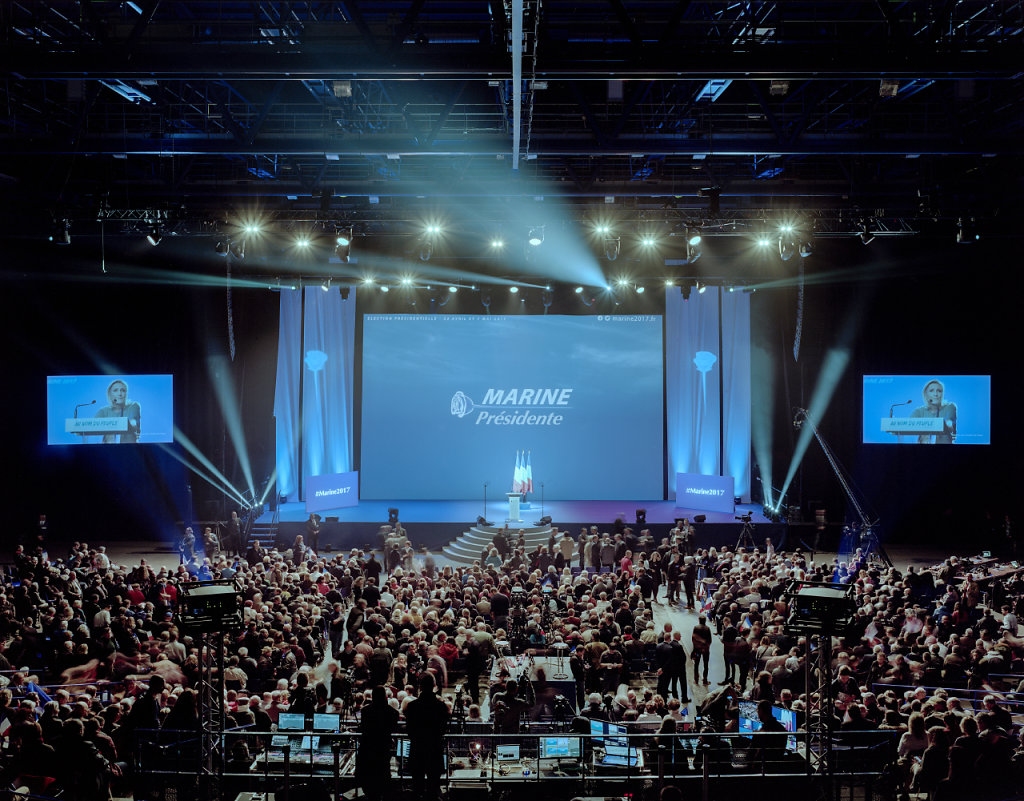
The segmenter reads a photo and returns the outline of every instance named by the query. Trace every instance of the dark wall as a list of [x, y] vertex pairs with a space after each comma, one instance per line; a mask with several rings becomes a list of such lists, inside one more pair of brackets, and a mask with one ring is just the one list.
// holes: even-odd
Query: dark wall
[[[223, 262], [208, 264], [209, 248], [157, 248], [124, 239], [106, 243], [107, 274], [103, 274], [98, 242], [84, 241], [65, 247], [9, 247], [3, 264], [4, 290], [0, 305], [8, 343], [10, 380], [0, 402], [10, 445], [3, 517], [10, 545], [45, 511], [54, 534], [66, 539], [131, 538], [171, 540], [177, 533], [176, 522], [225, 515], [221, 494], [184, 468], [175, 455], [196, 463], [180, 446], [46, 446], [46, 376], [107, 372], [174, 374], [175, 423], [237, 488], [246, 486], [234, 447], [227, 435], [208, 370], [212, 358], [235, 383], [247, 431], [271, 432], [277, 325], [277, 296], [269, 291], [235, 290], [233, 299], [237, 349], [234, 362], [227, 358], [227, 319], [225, 289], [194, 286], [188, 273], [201, 269], [223, 269]], [[249, 435], [248, 448], [257, 483], [272, 471], [273, 438]], [[174, 273], [162, 281], [157, 270]]]
[[[793, 286], [755, 294], [757, 337], [767, 341], [777, 376], [774, 474], [780, 482], [792, 457], [797, 435], [792, 424], [794, 407], [809, 405], [829, 350], [842, 342], [846, 323], [853, 325], [849, 364], [818, 427], [871, 509], [880, 517], [885, 536], [902, 540], [930, 541], [953, 547], [987, 547], [996, 542], [1004, 513], [1013, 516], [1022, 475], [1019, 453], [1021, 442], [1015, 400], [1020, 394], [1019, 361], [1021, 315], [1018, 309], [1021, 281], [1014, 254], [1020, 240], [991, 240], [957, 246], [951, 233], [947, 238], [887, 240], [880, 238], [866, 247], [856, 241], [824, 240], [808, 260], [802, 344], [799, 361], [792, 354], [796, 315], [796, 290]], [[863, 374], [990, 374], [992, 378], [992, 444], [988, 446], [912, 447], [861, 444], [861, 395]], [[811, 501], [824, 502], [833, 521], [854, 514], [818, 443], [812, 442], [787, 500], [803, 503], [806, 516]]]

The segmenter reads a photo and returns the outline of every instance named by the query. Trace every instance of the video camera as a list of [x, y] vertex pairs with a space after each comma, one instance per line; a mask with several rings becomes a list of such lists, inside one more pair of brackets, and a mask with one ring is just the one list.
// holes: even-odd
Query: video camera
[[748, 523], [752, 522], [752, 516], [750, 513], [746, 513], [740, 516], [735, 516], [735, 519], [743, 522]]

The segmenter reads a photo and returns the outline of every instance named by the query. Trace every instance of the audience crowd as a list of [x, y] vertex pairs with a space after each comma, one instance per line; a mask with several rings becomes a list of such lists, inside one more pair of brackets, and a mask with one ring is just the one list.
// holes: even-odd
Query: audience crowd
[[[790, 708], [803, 723], [830, 714], [833, 728], [854, 745], [857, 731], [890, 730], [895, 747], [889, 767], [895, 791], [928, 793], [936, 800], [1004, 792], [1021, 774], [1024, 749], [1012, 716], [1024, 649], [1018, 618], [1024, 610], [1024, 586], [1015, 574], [981, 587], [969, 563], [952, 558], [928, 571], [898, 571], [855, 552], [846, 562], [815, 563], [804, 552], [775, 552], [769, 541], [763, 549], [699, 548], [692, 526], [680, 525], [659, 541], [626, 528], [614, 534], [584, 529], [577, 537], [554, 529], [546, 544], [529, 547], [522, 532], [502, 531], [473, 565], [439, 567], [427, 550], [413, 551], [404, 532], [387, 532], [380, 552], [314, 553], [299, 536], [290, 549], [265, 551], [255, 541], [242, 553], [194, 552], [177, 569], [114, 565], [103, 548], [76, 542], [58, 559], [38, 545], [17, 549], [0, 597], [0, 728], [4, 741], [4, 780], [42, 792], [55, 783], [77, 799], [108, 798], [111, 786], [135, 781], [142, 742], [191, 742], [199, 730], [197, 687], [208, 656], [176, 616], [181, 585], [199, 578], [232, 579], [241, 592], [243, 627], [225, 639], [226, 726], [269, 732], [282, 712], [338, 712], [358, 718], [368, 742], [385, 743], [397, 724], [429, 732], [453, 714], [474, 722], [490, 717], [497, 732], [515, 733], [524, 718], [552, 714], [544, 693], [525, 701], [511, 676], [488, 683], [491, 656], [528, 649], [568, 654], [581, 716], [655, 725], [660, 733], [684, 730], [684, 706], [699, 703], [706, 726], [735, 731], [740, 700]], [[853, 626], [832, 641], [828, 677], [812, 676], [809, 687], [831, 682], [832, 708], [821, 710], [817, 694], [806, 695], [807, 638], [787, 632], [787, 589], [792, 581], [852, 584], [857, 611]], [[227, 760], [244, 767], [264, 745], [256, 738], [237, 738]], [[709, 686], [709, 664], [721, 659], [722, 684]], [[437, 706], [430, 687], [446, 690]]]

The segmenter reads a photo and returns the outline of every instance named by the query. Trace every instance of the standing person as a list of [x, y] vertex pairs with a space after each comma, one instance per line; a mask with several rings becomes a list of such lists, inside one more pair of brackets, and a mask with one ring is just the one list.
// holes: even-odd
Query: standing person
[[679, 599], [679, 592], [682, 576], [683, 566], [681, 554], [677, 553], [673, 555], [665, 572], [667, 581], [667, 592], [666, 603], [670, 606], [675, 605]]
[[306, 531], [306, 535], [305, 540], [307, 545], [315, 554], [319, 555], [319, 541], [321, 516], [315, 513], [310, 513], [305, 525]]
[[195, 537], [192, 527], [187, 527], [179, 545], [180, 557], [180, 564], [189, 564], [193, 562], [195, 558]]
[[669, 672], [669, 690], [683, 703], [689, 702], [686, 679], [686, 653], [681, 641], [682, 633], [677, 629], [673, 634], [671, 644], [671, 655], [668, 668]]
[[365, 795], [372, 801], [386, 797], [391, 777], [392, 736], [398, 723], [399, 712], [388, 704], [387, 695], [383, 685], [373, 686], [370, 703], [360, 711], [360, 737], [356, 760], [356, 774], [357, 780]]
[[226, 527], [225, 548], [230, 555], [239, 556], [244, 552], [242, 522], [236, 510], [232, 510], [230, 519], [227, 522]]
[[141, 428], [141, 409], [140, 404], [127, 398], [128, 387], [125, 381], [117, 379], [109, 384], [106, 391], [109, 405], [98, 410], [94, 418], [127, 418], [127, 430], [123, 432], [102, 434], [102, 443], [136, 443], [139, 439]]
[[695, 610], [696, 594], [697, 568], [695, 560], [693, 556], [686, 556], [684, 560], [684, 565], [681, 577], [683, 586], [686, 594], [687, 610]]
[[698, 619], [698, 625], [693, 628], [691, 641], [692, 645], [691, 658], [693, 662], [694, 683], [698, 684], [699, 680], [698, 675], [701, 663], [703, 659], [703, 684], [708, 685], [709, 660], [712, 638], [712, 633], [707, 624], [706, 616], [700, 615]]
[[696, 536], [694, 527], [690, 523], [688, 519], [683, 518], [679, 526], [680, 535], [680, 540], [682, 551], [685, 556], [693, 556], [695, 552]]
[[410, 768], [414, 797], [436, 799], [440, 797], [440, 777], [443, 766], [443, 755], [445, 748], [444, 734], [447, 728], [449, 713], [447, 707], [436, 694], [436, 684], [432, 673], [425, 672], [420, 676], [419, 696], [406, 707], [406, 726], [410, 742]]

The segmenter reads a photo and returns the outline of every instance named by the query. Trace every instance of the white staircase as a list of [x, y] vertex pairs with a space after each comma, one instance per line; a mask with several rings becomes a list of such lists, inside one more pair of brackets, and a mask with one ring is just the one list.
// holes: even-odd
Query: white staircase
[[[491, 545], [494, 537], [502, 527], [475, 525], [469, 529], [442, 549], [443, 554], [453, 561], [463, 564], [471, 564], [476, 560], [480, 559], [483, 548]], [[527, 552], [534, 550], [538, 544], [547, 545], [551, 530], [551, 525], [544, 526], [527, 526], [509, 529], [510, 546], [514, 545], [519, 531], [524, 530]]]

